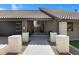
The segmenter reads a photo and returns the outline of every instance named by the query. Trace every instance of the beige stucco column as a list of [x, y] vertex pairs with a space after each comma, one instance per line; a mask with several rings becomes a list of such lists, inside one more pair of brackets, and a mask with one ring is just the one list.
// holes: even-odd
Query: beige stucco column
[[27, 32], [27, 21], [22, 21], [22, 32]]
[[59, 34], [62, 35], [67, 35], [67, 22], [59, 22]]

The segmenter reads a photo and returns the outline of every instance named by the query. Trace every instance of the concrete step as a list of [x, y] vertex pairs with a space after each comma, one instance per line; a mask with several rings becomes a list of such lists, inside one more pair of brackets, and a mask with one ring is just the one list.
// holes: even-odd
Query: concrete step
[[35, 39], [33, 40], [37, 39], [35, 40], [39, 40], [43, 39], [44, 40], [49, 39], [48, 35], [33, 35], [29, 38], [32, 40]]
[[31, 35], [34, 36], [49, 36], [47, 35]]

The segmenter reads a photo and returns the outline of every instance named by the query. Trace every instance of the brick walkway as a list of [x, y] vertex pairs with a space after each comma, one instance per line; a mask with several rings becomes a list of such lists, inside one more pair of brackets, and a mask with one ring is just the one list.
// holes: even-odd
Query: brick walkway
[[31, 41], [23, 53], [25, 55], [55, 55], [55, 54], [48, 42], [49, 37], [46, 35], [33, 35], [30, 39]]

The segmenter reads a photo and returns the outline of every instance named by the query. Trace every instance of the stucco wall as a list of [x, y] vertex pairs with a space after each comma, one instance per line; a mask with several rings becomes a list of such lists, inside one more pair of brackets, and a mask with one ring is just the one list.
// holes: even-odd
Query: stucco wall
[[44, 26], [44, 30], [47, 34], [49, 31], [56, 32], [57, 32], [57, 22], [53, 21], [47, 21], [43, 24], [45, 24]]
[[70, 36], [70, 40], [79, 40], [79, 22], [73, 22], [73, 31], [68, 31], [68, 35]]

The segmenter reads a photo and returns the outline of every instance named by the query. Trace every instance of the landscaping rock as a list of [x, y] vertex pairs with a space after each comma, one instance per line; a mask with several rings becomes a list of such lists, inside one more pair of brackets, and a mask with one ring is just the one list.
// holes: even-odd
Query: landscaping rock
[[56, 42], [56, 37], [57, 33], [55, 32], [50, 32], [50, 42]]
[[29, 40], [29, 32], [25, 32], [27, 33], [22, 33], [22, 38], [23, 42], [28, 42]]
[[56, 38], [56, 47], [59, 53], [69, 53], [69, 36], [63, 35], [57, 35]]
[[21, 35], [11, 35], [13, 36], [9, 36], [8, 39], [9, 51], [9, 52], [14, 53], [20, 53], [22, 50], [22, 40]]
[[4, 55], [8, 53], [9, 49], [8, 51], [8, 45], [4, 44], [1, 44], [0, 47], [0, 55]]

